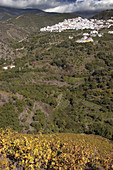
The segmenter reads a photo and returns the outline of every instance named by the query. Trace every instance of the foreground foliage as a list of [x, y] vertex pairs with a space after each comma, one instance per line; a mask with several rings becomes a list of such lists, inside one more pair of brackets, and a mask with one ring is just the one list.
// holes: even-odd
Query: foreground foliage
[[113, 169], [112, 154], [112, 152], [113, 144], [109, 142], [110, 141], [103, 138], [98, 136], [79, 134], [68, 134], [70, 133], [62, 134], [56, 134], [44, 135], [40, 133], [38, 135], [24, 134], [20, 134], [10, 129], [6, 129], [6, 130], [1, 129], [0, 138], [0, 169], [14, 169], [16, 168], [20, 170], [21, 169], [47, 169], [87, 169]]

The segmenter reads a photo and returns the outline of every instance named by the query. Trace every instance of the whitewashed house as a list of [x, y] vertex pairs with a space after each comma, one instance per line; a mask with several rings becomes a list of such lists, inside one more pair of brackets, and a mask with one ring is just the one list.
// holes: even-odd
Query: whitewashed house
[[9, 65], [9, 69], [10, 67], [11, 69], [16, 67], [14, 66], [16, 65]]
[[6, 70], [9, 68], [11, 69], [16, 67], [14, 66], [16, 65], [7, 65], [9, 66], [4, 66], [3, 69]]
[[7, 70], [8, 68], [8, 66], [3, 67], [4, 70]]
[[108, 31], [109, 34], [113, 34], [113, 31]]

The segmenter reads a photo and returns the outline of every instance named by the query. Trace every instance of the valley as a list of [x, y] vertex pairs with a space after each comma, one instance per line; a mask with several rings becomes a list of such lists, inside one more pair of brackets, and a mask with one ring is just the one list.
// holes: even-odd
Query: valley
[[45, 26], [53, 25], [66, 19], [73, 18], [71, 14], [57, 14], [49, 16], [48, 15], [40, 16], [26, 14], [7, 19], [9, 20], [0, 21], [3, 25], [1, 27], [1, 32], [0, 61], [0, 127], [4, 128], [8, 126], [20, 132], [33, 133], [37, 133], [41, 130], [45, 133], [67, 132], [93, 134], [100, 135], [109, 139], [113, 139], [113, 83], [113, 54], [112, 50], [113, 46], [113, 35], [108, 32], [113, 30], [112, 22], [105, 27], [103, 27], [99, 30], [100, 38], [97, 33], [92, 35], [93, 41], [91, 42], [85, 41], [85, 43], [78, 43], [77, 41], [81, 39], [92, 31], [90, 28], [76, 30], [70, 29], [60, 32], [52, 32], [50, 33], [39, 30]]
[[[40, 10], [22, 9], [16, 9], [0, 7], [0, 169], [16, 169], [20, 170], [24, 169], [33, 170], [42, 169], [44, 170], [49, 169], [68, 170], [66, 169], [77, 170], [93, 170], [113, 170], [113, 10], [108, 10], [98, 14], [89, 19], [83, 18], [74, 14], [67, 14], [47, 13]], [[88, 15], [87, 11], [84, 15]], [[89, 12], [91, 16], [93, 14]]]

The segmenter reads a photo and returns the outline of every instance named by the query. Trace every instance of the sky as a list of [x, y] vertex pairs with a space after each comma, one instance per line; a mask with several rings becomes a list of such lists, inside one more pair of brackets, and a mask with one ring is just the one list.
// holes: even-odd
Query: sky
[[62, 13], [67, 12], [65, 13], [80, 11], [86, 11], [90, 10], [95, 11], [100, 10], [113, 9], [113, 0], [0, 0], [0, 6], [7, 6], [19, 8], [37, 8], [43, 10], [47, 12], [58, 12]]

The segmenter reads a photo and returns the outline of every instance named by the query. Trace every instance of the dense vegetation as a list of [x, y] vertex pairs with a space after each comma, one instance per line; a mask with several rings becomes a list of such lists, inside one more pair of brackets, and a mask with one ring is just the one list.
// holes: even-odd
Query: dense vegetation
[[96, 137], [92, 135], [87, 135], [81, 134], [83, 135], [75, 134], [58, 134], [42, 135], [40, 132], [38, 135], [34, 135], [22, 134], [15, 132], [10, 129], [6, 129], [5, 132], [2, 128], [0, 131], [0, 168], [3, 169], [30, 169], [34, 170], [41, 169], [62, 169], [60, 170], [69, 169], [85, 169], [83, 170], [90, 169], [104, 169], [109, 170], [113, 169], [112, 158], [112, 149], [113, 145], [110, 141], [98, 136]]
[[[81, 37], [83, 32], [81, 31], [70, 30], [59, 33], [38, 32], [21, 41], [9, 40], [10, 47], [17, 53], [22, 55], [12, 59], [9, 55], [6, 59], [2, 58], [0, 60], [0, 127], [5, 128], [8, 126], [20, 132], [37, 133], [41, 130], [45, 133], [55, 133], [62, 132], [83, 133], [100, 135], [113, 140], [113, 55], [112, 51], [113, 47], [113, 36], [108, 34], [108, 30], [104, 29], [100, 31], [105, 34], [102, 38], [94, 37], [94, 43], [77, 44], [76, 40]], [[12, 69], [4, 70], [3, 71], [2, 66], [13, 64], [17, 67]], [[25, 16], [16, 20], [13, 18], [10, 22], [18, 25], [20, 20], [28, 16]], [[24, 20], [19, 24], [27, 24]], [[69, 36], [73, 36], [73, 40], [69, 40]], [[59, 14], [57, 20], [61, 19]], [[91, 30], [85, 30], [85, 32], [89, 32]], [[112, 26], [109, 30], [112, 30]]]

